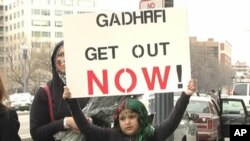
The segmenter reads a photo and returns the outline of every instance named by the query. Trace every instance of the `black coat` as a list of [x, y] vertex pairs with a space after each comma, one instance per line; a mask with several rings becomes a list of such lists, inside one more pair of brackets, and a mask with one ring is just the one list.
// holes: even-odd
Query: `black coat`
[[[103, 128], [90, 123], [88, 121], [85, 116], [82, 112], [79, 106], [79, 105], [75, 99], [69, 99], [67, 101], [72, 112], [75, 121], [77, 125], [80, 130], [85, 136], [87, 140], [96, 141], [135, 141], [135, 137], [133, 136], [128, 136], [124, 134], [121, 130], [114, 128]], [[164, 120], [159, 124], [154, 126], [155, 130], [155, 131], [153, 135], [145, 140], [146, 141], [163, 141], [167, 139], [175, 130], [178, 126], [189, 102], [190, 96], [186, 94], [183, 92], [181, 96], [177, 101], [175, 106], [172, 110], [171, 114]]]
[[0, 104], [0, 141], [21, 141], [20, 136], [19, 138], [18, 132], [20, 127], [20, 123], [19, 123], [17, 114], [15, 110], [6, 108], [4, 105]]
[[[52, 73], [53, 77], [51, 81], [48, 82], [48, 86], [49, 86], [52, 98], [52, 104], [55, 121], [51, 122], [49, 114], [48, 103], [46, 92], [42, 87], [38, 89], [38, 90], [35, 95], [31, 108], [30, 113], [30, 133], [34, 141], [54, 141], [53, 135], [58, 132], [60, 131], [64, 131], [63, 121], [64, 117], [71, 116], [70, 112], [65, 101], [62, 99], [63, 89], [64, 85], [65, 85], [59, 76], [56, 70], [56, 66], [54, 61], [56, 56], [56, 54], [59, 48], [63, 43], [64, 42], [59, 42], [56, 46], [52, 55], [51, 59], [52, 69]], [[85, 106], [89, 99], [80, 99], [81, 109]]]

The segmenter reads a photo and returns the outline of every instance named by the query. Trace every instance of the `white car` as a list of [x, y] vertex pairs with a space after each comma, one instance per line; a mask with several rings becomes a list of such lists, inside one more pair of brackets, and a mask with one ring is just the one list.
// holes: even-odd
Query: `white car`
[[8, 97], [10, 97], [11, 107], [12, 108], [14, 108], [16, 110], [22, 110], [20, 111], [28, 110], [30, 109], [32, 102], [32, 100], [33, 96], [29, 93], [14, 93], [16, 94], [12, 94]]

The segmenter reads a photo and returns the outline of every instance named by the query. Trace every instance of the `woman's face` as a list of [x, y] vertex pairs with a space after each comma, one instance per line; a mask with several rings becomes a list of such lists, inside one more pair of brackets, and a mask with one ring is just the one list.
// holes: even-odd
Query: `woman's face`
[[65, 73], [65, 64], [64, 51], [64, 47], [61, 47], [59, 50], [59, 51], [56, 57], [56, 66], [58, 71], [62, 73]]
[[131, 110], [129, 109], [124, 109], [119, 115], [119, 124], [121, 129], [123, 133], [129, 136], [135, 135], [138, 132], [139, 128], [139, 122], [138, 124], [139, 115]]

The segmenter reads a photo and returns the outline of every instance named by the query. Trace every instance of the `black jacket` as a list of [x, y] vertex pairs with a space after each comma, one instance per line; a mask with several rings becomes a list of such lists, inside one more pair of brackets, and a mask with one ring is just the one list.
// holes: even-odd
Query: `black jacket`
[[[135, 141], [135, 137], [131, 136], [127, 136], [120, 131], [120, 130], [113, 128], [102, 128], [88, 122], [86, 118], [82, 112], [77, 102], [78, 101], [74, 99], [70, 99], [66, 101], [69, 105], [69, 106], [72, 111], [73, 116], [76, 123], [82, 134], [83, 133], [84, 134], [87, 139], [87, 140], [96, 141]], [[163, 141], [167, 139], [174, 131], [178, 126], [189, 102], [190, 96], [187, 95], [183, 92], [181, 96], [176, 103], [176, 104], [168, 118], [166, 119], [158, 125], [155, 126], [155, 131], [153, 135], [145, 140], [146, 141]]]
[[[65, 130], [63, 124], [63, 118], [71, 115], [66, 103], [62, 98], [63, 90], [63, 86], [65, 85], [61, 79], [60, 78], [56, 70], [56, 66], [54, 60], [55, 57], [58, 50], [61, 45], [63, 45], [63, 40], [56, 45], [56, 46], [53, 53], [51, 58], [52, 70], [52, 80], [47, 83], [50, 89], [51, 94], [52, 98], [52, 102], [55, 121], [51, 122], [49, 114], [48, 103], [46, 92], [42, 87], [38, 89], [38, 90], [35, 95], [31, 108], [30, 113], [30, 133], [34, 141], [52, 141], [54, 140], [53, 135], [58, 132], [60, 131], [64, 131]], [[85, 106], [89, 99], [85, 98], [86, 99], [79, 99], [80, 104], [82, 109]]]
[[19, 123], [17, 114], [15, 110], [6, 108], [5, 106], [0, 103], [0, 141], [21, 141], [21, 140], [18, 134], [20, 126], [20, 123]]

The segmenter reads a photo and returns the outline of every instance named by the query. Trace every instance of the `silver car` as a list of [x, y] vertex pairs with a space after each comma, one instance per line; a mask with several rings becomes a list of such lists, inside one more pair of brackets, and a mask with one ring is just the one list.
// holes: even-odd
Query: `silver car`
[[10, 96], [11, 108], [14, 108], [16, 110], [22, 110], [20, 111], [28, 110], [30, 109], [32, 102], [32, 98], [33, 96], [29, 93], [16, 93], [11, 95]]
[[199, 141], [198, 136], [198, 131], [197, 127], [194, 122], [194, 120], [195, 120], [199, 119], [199, 115], [198, 115], [194, 113], [193, 113], [189, 115], [189, 113], [187, 112], [185, 112], [181, 121], [179, 125], [175, 131], [174, 134], [174, 140], [177, 141]]

